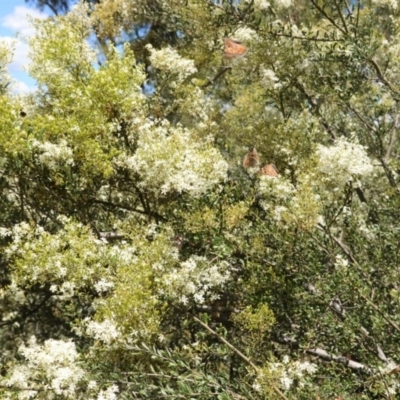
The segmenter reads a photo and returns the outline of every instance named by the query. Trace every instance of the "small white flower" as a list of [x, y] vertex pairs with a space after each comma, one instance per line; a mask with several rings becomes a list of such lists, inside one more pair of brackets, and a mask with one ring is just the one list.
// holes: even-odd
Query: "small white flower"
[[[32, 336], [27, 345], [20, 346], [19, 353], [25, 358], [24, 365], [19, 365], [15, 366], [11, 373], [9, 378], [3, 381], [5, 385], [23, 389], [34, 386], [40, 387], [40, 381], [49, 382], [49, 385], [43, 386], [43, 391], [50, 390], [63, 397], [72, 398], [76, 396], [75, 392], [79, 382], [84, 378], [85, 372], [77, 365], [78, 359], [78, 355], [74, 343], [70, 341], [48, 340], [42, 345], [36, 343], [36, 338]], [[26, 392], [27, 398], [30, 398], [33, 393]]]
[[278, 78], [273, 70], [269, 69], [263, 69], [262, 74], [262, 83], [267, 89], [272, 90], [278, 90], [282, 87], [282, 83], [279, 82], [279, 78]]
[[114, 287], [114, 283], [108, 281], [103, 278], [102, 279], [95, 283], [94, 286], [96, 290], [99, 294], [102, 293], [106, 292], [112, 288]]
[[34, 147], [38, 148], [41, 153], [39, 157], [40, 162], [53, 169], [58, 165], [62, 163], [69, 165], [73, 165], [74, 161], [72, 149], [70, 148], [65, 140], [61, 140], [58, 145], [50, 142], [40, 142], [35, 139], [32, 143]]
[[116, 400], [117, 398], [117, 394], [119, 391], [118, 387], [115, 385], [113, 385], [111, 386], [105, 390], [100, 391], [98, 395], [97, 400]]
[[170, 47], [166, 47], [162, 49], [158, 50], [154, 49], [149, 43], [146, 47], [151, 53], [150, 60], [153, 66], [165, 72], [169, 72], [177, 74], [178, 78], [180, 82], [187, 78], [187, 77], [196, 73], [197, 69], [194, 64], [194, 60], [189, 60], [182, 57], [178, 54], [178, 52]]
[[[270, 6], [270, 5], [269, 1], [265, 0], [254, 0], [253, 4], [255, 9], [255, 10], [260, 11], [267, 10]], [[248, 3], [249, 3], [253, 0], [244, 0]]]
[[280, 380], [282, 385], [285, 390], [289, 390], [293, 383], [293, 379], [289, 377], [285, 374], [286, 375], [282, 376]]
[[90, 381], [89, 381], [87, 386], [89, 390], [94, 389], [98, 388], [96, 387], [98, 386], [96, 381], [92, 380]]
[[139, 174], [142, 179], [141, 185], [148, 190], [152, 190], [162, 196], [174, 191], [180, 193], [188, 193], [193, 196], [197, 197], [204, 193], [213, 186], [226, 179], [227, 175], [228, 165], [218, 150], [209, 143], [196, 139], [191, 131], [180, 126], [171, 126], [167, 120], [157, 124], [149, 121], [138, 129], [139, 133], [138, 147], [135, 154], [131, 156], [121, 154], [115, 163]]
[[258, 35], [257, 32], [250, 28], [246, 27], [240, 27], [234, 34], [235, 39], [237, 39], [241, 41], [251, 41], [256, 40], [258, 39]]
[[281, 9], [288, 8], [292, 5], [292, 1], [294, 0], [275, 0], [274, 3], [274, 4], [276, 7]]
[[86, 320], [86, 329], [88, 334], [101, 341], [108, 344], [119, 337], [120, 333], [118, 329], [114, 323], [110, 319], [106, 319], [101, 322], [97, 322], [89, 320]]
[[333, 146], [327, 147], [318, 144], [317, 155], [319, 159], [319, 169], [330, 181], [335, 182], [341, 186], [350, 181], [357, 182], [356, 178], [362, 178], [371, 175], [373, 171], [373, 165], [363, 146], [357, 143], [350, 142], [343, 138], [338, 138]]
[[289, 356], [288, 355], [284, 355], [282, 359], [282, 361], [284, 364], [288, 364], [290, 360]]
[[341, 268], [347, 268], [350, 262], [341, 255], [336, 255], [335, 266], [340, 269]]
[[222, 262], [218, 264], [213, 264], [209, 265], [208, 261], [203, 257], [194, 256], [181, 263], [179, 268], [173, 269], [169, 273], [164, 275], [161, 282], [164, 286], [164, 292], [172, 297], [177, 297], [182, 304], [187, 304], [190, 297], [198, 304], [203, 303], [208, 295], [211, 297], [213, 288], [223, 285], [230, 277], [230, 266], [226, 263]]

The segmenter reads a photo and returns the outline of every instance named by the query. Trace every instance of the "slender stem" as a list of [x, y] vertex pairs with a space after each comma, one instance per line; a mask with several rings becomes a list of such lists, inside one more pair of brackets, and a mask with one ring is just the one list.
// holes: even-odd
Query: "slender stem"
[[[349, 250], [340, 240], [332, 236], [331, 236], [333, 240], [337, 243], [342, 250], [348, 257], [351, 261], [354, 266], [356, 266], [359, 271], [363, 276], [369, 284], [369, 280], [368, 277], [362, 269]], [[376, 311], [396, 330], [400, 333], [400, 327], [393, 321], [377, 306], [369, 299], [364, 295], [362, 293], [358, 293], [361, 298], [362, 298]]]
[[344, 28], [347, 34], [348, 34], [348, 31], [346, 23], [344, 19], [339, 5], [336, 0], [335, 1], [335, 5], [338, 12]]
[[355, 32], [355, 36], [357, 36], [357, 34], [359, 23], [359, 19], [361, 4], [360, 0], [357, 0], [357, 9], [356, 24], [355, 23], [356, 28]]
[[345, 103], [345, 104], [357, 117], [369, 130], [375, 133], [377, 133], [376, 129], [367, 121], [363, 117], [357, 110], [348, 103]]
[[215, 83], [217, 80], [218, 79], [229, 70], [232, 68], [228, 66], [229, 67], [225, 67], [221, 68], [215, 76], [215, 77], [211, 79], [205, 84], [201, 87], [203, 88], [207, 87]]
[[390, 157], [392, 149], [397, 138], [397, 126], [399, 122], [399, 114], [397, 114], [395, 118], [392, 134], [391, 138], [386, 154], [384, 158], [384, 161], [387, 163]]
[[332, 361], [343, 364], [344, 365], [352, 369], [357, 370], [363, 370], [369, 373], [372, 373], [372, 369], [366, 365], [352, 360], [350, 360], [344, 357], [332, 355], [321, 348], [313, 348], [311, 349], [307, 349], [306, 352], [310, 354], [318, 357], [327, 361]]
[[345, 35], [347, 36], [347, 32], [338, 25], [323, 9], [317, 3], [317, 1], [313, 0], [311, 0], [311, 2], [320, 13], [335, 27]]
[[387, 163], [384, 158], [379, 158], [379, 160], [381, 163], [384, 169], [386, 175], [390, 184], [393, 188], [397, 188], [397, 185], [392, 173]]
[[304, 41], [306, 40], [306, 41], [325, 42], [343, 42], [343, 40], [341, 39], [336, 39], [322, 38], [312, 37], [298, 36], [288, 35], [290, 34], [278, 33], [272, 32], [273, 35], [277, 37], [288, 37], [292, 39], [296, 39]]
[[367, 60], [374, 68], [376, 73], [377, 73], [379, 80], [387, 86], [393, 93], [398, 94], [399, 94], [398, 91], [395, 90], [390, 82], [386, 80], [379, 66], [375, 60], [371, 58], [368, 58]]
[[359, 295], [376, 311], [390, 324], [393, 328], [399, 332], [400, 332], [400, 327], [393, 321], [381, 310], [380, 310], [378, 306], [377, 306], [370, 300], [365, 296], [362, 294]]
[[[200, 319], [195, 316], [192, 316], [195, 321], [197, 322], [206, 329], [212, 334], [217, 337], [232, 350], [237, 354], [245, 361], [257, 372], [259, 370], [255, 364], [246, 356], [239, 350], [230, 343], [223, 337], [216, 332], [206, 324], [200, 320]], [[289, 399], [276, 387], [276, 386], [271, 383], [271, 385], [273, 389], [282, 399], [287, 400]]]

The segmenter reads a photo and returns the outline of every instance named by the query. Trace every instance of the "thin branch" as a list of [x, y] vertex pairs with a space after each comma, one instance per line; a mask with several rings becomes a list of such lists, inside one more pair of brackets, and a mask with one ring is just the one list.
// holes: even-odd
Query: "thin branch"
[[99, 232], [99, 234], [98, 234], [101, 239], [114, 240], [122, 239], [126, 237], [125, 235], [117, 233], [118, 232]]
[[148, 210], [142, 210], [135, 208], [130, 207], [126, 205], [117, 204], [110, 202], [107, 201], [95, 199], [91, 201], [96, 204], [101, 204], [106, 206], [118, 208], [129, 211], [134, 212], [152, 217], [158, 218], [165, 221], [165, 217], [155, 212]]
[[224, 66], [226, 67], [222, 67], [215, 76], [215, 77], [211, 79], [205, 84], [201, 87], [204, 88], [214, 84], [219, 78], [229, 70], [232, 68], [229, 66]]
[[[346, 245], [345, 245], [338, 239], [332, 236], [331, 236], [333, 240], [337, 243], [342, 250], [347, 256], [349, 258], [353, 265], [357, 267], [358, 271], [362, 274], [364, 278], [367, 282], [369, 281], [368, 277], [362, 269]], [[364, 295], [362, 293], [358, 293], [361, 298], [362, 298], [376, 311], [396, 330], [400, 333], [400, 327], [386, 315], [383, 311]], [[322, 229], [322, 227], [318, 228]]]
[[272, 35], [279, 37], [289, 37], [287, 38], [302, 40], [320, 42], [343, 42], [343, 39], [333, 39], [325, 38], [309, 37], [299, 36], [295, 36], [288, 34], [281, 33], [271, 32]]
[[[212, 334], [217, 337], [233, 351], [238, 355], [245, 361], [257, 372], [259, 371], [259, 368], [246, 356], [239, 350], [230, 343], [223, 337], [216, 332], [206, 324], [201, 321], [200, 319], [195, 316], [192, 316], [195, 321], [197, 322], [206, 329]], [[282, 399], [287, 400], [289, 400], [288, 399], [275, 385], [271, 383], [271, 385], [273, 389]]]
[[[356, 116], [364, 125], [366, 127], [371, 131], [376, 134], [377, 134], [377, 130], [367, 121], [363, 118], [359, 112], [348, 103], [344, 103], [348, 108], [349, 110], [353, 112]], [[372, 138], [373, 140], [373, 137]]]
[[387, 363], [389, 362], [385, 354], [382, 349], [379, 345], [376, 346], [378, 358], [382, 361], [383, 361]]
[[58, 16], [58, 13], [55, 7], [51, 6], [53, 5], [49, 3], [51, 2], [45, 1], [43, 1], [43, 4], [49, 7], [51, 10], [55, 15], [56, 16]]
[[357, 0], [357, 11], [356, 22], [355, 26], [356, 28], [355, 32], [355, 36], [357, 36], [357, 32], [359, 24], [359, 18], [360, 14], [361, 2], [360, 0]]
[[338, 25], [323, 9], [323, 8], [320, 7], [315, 0], [311, 0], [311, 2], [314, 6], [329, 22], [340, 31], [345, 35], [347, 36], [347, 32]]
[[0, 326], [11, 325], [17, 321], [21, 321], [26, 319], [27, 318], [32, 315], [40, 309], [53, 295], [52, 293], [48, 293], [41, 302], [30, 310], [25, 313], [21, 316], [19, 316], [11, 320], [6, 321], [0, 323]]
[[331, 256], [331, 253], [327, 247], [322, 243], [310, 232], [307, 234], [314, 240], [321, 250], [325, 251], [326, 254], [330, 256]]
[[[16, 392], [21, 391], [21, 392], [28, 391], [42, 392], [46, 389], [40, 388], [22, 388], [14, 387], [10, 386], [0, 385], [0, 389], [4, 389], [10, 391]], [[53, 389], [49, 389], [47, 390], [51, 390]]]
[[371, 58], [367, 58], [367, 60], [374, 68], [378, 76], [379, 80], [387, 86], [393, 93], [398, 94], [399, 94], [398, 91], [395, 90], [390, 82], [385, 79], [387, 78], [384, 77], [382, 72], [379, 66], [375, 60]]
[[324, 119], [321, 115], [317, 106], [317, 105], [313, 99], [307, 92], [303, 86], [299, 81], [295, 81], [295, 86], [301, 91], [315, 111], [315, 113], [320, 119], [322, 125], [325, 129], [330, 135], [333, 140], [337, 140], [337, 136], [333, 129]]
[[257, 366], [246, 356], [236, 348], [223, 337], [216, 332], [206, 324], [199, 319], [198, 317], [194, 316], [192, 316], [194, 320], [204, 327], [206, 329], [211, 333], [216, 336], [232, 350], [235, 352], [245, 361], [257, 372], [259, 370]]
[[370, 374], [374, 371], [369, 367], [361, 363], [351, 360], [347, 359], [346, 357], [338, 356], [333, 355], [328, 353], [324, 350], [320, 348], [314, 348], [312, 349], [307, 349], [306, 351], [307, 353], [318, 357], [327, 361], [332, 361], [343, 364], [344, 365], [350, 368], [358, 371], [363, 370]]
[[379, 160], [381, 163], [384, 169], [386, 175], [390, 184], [393, 188], [396, 188], [397, 186], [396, 182], [390, 169], [387, 163], [384, 158], [379, 158]]
[[385, 156], [383, 160], [384, 160], [386, 164], [389, 160], [393, 146], [396, 141], [397, 137], [397, 128], [399, 121], [399, 114], [397, 114], [395, 118], [391, 139], [387, 150]]
[[360, 293], [359, 295], [376, 311], [390, 324], [393, 328], [399, 332], [400, 332], [400, 327], [393, 321], [377, 306], [370, 300], [367, 297]]
[[134, 208], [124, 205], [118, 204], [103, 200], [95, 199], [93, 199], [92, 202], [96, 204], [99, 204], [107, 206], [116, 208], [120, 208], [124, 210], [135, 212], [146, 215], [148, 215], [148, 213], [147, 211]]
[[335, 4], [337, 11], [338, 12], [344, 28], [347, 34], [348, 34], [348, 29], [346, 23], [344, 19], [339, 5], [337, 1], [335, 0]]
[[345, 0], [346, 9], [349, 15], [352, 15], [352, 10], [351, 12], [350, 6], [347, 0]]
[[358, 187], [357, 188], [356, 186], [355, 191], [359, 199], [362, 203], [367, 203], [367, 199], [366, 198], [363, 191]]
[[352, 263], [352, 264], [356, 266], [359, 271], [368, 282], [368, 277], [366, 273], [362, 269], [347, 246], [339, 239], [333, 236], [330, 237], [333, 239], [333, 240], [341, 249], [346, 255]]

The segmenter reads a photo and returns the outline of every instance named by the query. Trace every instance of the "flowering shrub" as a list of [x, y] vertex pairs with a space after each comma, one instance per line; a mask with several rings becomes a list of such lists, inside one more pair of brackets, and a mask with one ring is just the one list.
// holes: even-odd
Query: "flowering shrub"
[[197, 142], [190, 131], [179, 126], [171, 128], [166, 120], [158, 126], [149, 121], [140, 128], [140, 134], [137, 151], [132, 157], [120, 157], [118, 163], [140, 174], [142, 181], [140, 185], [162, 195], [169, 193], [173, 190], [179, 193], [186, 192], [194, 196], [199, 196], [218, 183], [225, 180], [227, 175], [227, 164], [218, 151], [208, 142]]

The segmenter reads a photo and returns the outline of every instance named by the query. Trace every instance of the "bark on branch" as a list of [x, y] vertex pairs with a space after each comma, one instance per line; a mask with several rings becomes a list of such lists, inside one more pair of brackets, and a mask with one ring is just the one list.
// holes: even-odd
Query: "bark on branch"
[[307, 353], [318, 357], [327, 361], [331, 361], [335, 362], [340, 363], [352, 369], [360, 371], [363, 370], [369, 374], [373, 374], [373, 370], [369, 367], [364, 364], [351, 360], [347, 359], [346, 357], [333, 355], [320, 348], [315, 348], [313, 349], [307, 349]]

